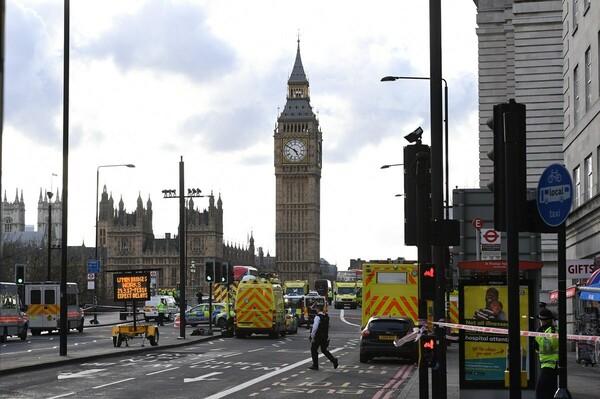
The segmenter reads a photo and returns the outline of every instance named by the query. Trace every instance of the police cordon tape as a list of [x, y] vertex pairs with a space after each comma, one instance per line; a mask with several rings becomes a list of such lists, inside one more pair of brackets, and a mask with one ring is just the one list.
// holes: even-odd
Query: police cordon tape
[[[433, 324], [443, 327], [488, 333], [508, 335], [508, 329], [503, 328], [478, 326], [441, 322], [433, 322]], [[394, 345], [398, 347], [410, 341], [417, 341], [427, 329], [425, 325], [420, 328], [414, 328], [413, 331], [400, 339], [394, 341]], [[559, 333], [548, 333], [529, 331], [520, 331], [520, 336], [531, 337], [536, 337], [559, 338]], [[567, 334], [567, 340], [586, 341], [596, 341], [600, 342], [600, 336], [579, 335]]]

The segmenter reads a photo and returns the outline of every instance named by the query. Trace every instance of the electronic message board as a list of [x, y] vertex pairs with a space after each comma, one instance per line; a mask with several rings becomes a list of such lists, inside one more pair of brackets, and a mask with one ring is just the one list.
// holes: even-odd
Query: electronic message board
[[144, 273], [134, 273], [114, 274], [114, 300], [117, 301], [149, 300], [151, 296], [150, 283], [150, 272]]

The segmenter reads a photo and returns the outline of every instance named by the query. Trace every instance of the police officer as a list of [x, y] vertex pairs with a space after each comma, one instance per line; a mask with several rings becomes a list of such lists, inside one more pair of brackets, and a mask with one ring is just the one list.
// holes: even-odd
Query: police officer
[[338, 359], [333, 357], [333, 356], [327, 349], [329, 342], [328, 332], [329, 326], [329, 316], [323, 312], [323, 306], [318, 304], [317, 303], [316, 308], [318, 313], [315, 317], [312, 330], [310, 334], [311, 346], [312, 365], [308, 368], [312, 370], [318, 370], [318, 349], [320, 348], [322, 353], [331, 361], [336, 370], [338, 366]]
[[158, 314], [157, 326], [164, 326], [164, 316], [167, 309], [167, 307], [164, 299], [161, 298], [156, 307]]
[[[540, 337], [536, 337], [532, 345], [534, 349], [538, 352], [541, 369], [539, 377], [536, 386], [536, 399], [553, 399], [557, 390], [557, 379], [558, 373], [557, 369], [558, 363], [558, 338]], [[553, 323], [554, 316], [550, 309], [542, 308], [537, 316], [541, 324], [537, 331], [547, 333], [556, 333], [557, 330]]]

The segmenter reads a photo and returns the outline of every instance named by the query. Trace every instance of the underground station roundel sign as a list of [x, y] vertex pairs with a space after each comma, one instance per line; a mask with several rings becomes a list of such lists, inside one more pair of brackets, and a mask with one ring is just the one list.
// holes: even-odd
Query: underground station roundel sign
[[561, 225], [566, 219], [570, 211], [573, 199], [573, 186], [571, 177], [565, 166], [558, 164], [552, 164], [543, 172], [538, 183], [537, 196], [536, 202], [539, 214], [543, 221], [549, 226], [554, 227]]

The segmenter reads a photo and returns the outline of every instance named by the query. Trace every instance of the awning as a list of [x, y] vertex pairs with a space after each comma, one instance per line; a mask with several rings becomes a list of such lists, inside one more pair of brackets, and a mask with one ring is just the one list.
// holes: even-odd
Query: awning
[[580, 294], [580, 298], [581, 300], [600, 301], [600, 292], [594, 292], [586, 291], [582, 291]]

